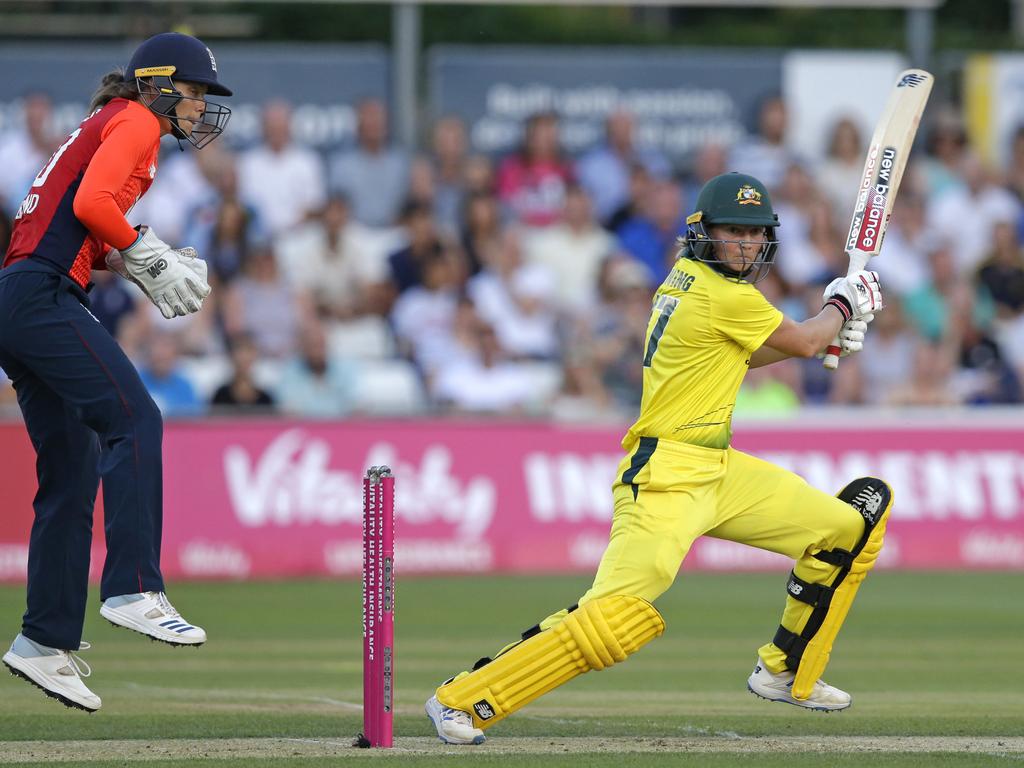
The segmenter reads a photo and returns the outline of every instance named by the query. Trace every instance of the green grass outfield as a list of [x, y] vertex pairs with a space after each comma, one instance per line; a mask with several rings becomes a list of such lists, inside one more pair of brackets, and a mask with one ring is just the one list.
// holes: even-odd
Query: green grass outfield
[[[84, 656], [94, 669], [89, 684], [105, 701], [102, 711], [93, 715], [67, 710], [17, 678], [0, 675], [0, 766], [182, 766], [336, 766], [380, 760], [399, 765], [626, 766], [654, 765], [727, 766], [757, 761], [758, 766], [949, 766], [1024, 765], [1024, 573], [879, 573], [868, 578], [839, 640], [826, 679], [855, 694], [852, 709], [828, 715], [755, 699], [744, 687], [759, 645], [774, 632], [783, 601], [785, 574], [684, 575], [658, 604], [669, 626], [665, 634], [624, 665], [578, 679], [490, 730], [488, 743], [478, 748], [447, 748], [437, 741], [421, 706], [437, 682], [496, 649], [550, 611], [574, 601], [589, 582], [583, 577], [399, 578], [397, 602], [395, 750], [356, 750], [346, 746], [361, 727], [361, 646], [360, 585], [355, 581], [331, 582], [184, 584], [172, 586], [171, 597], [191, 620], [206, 626], [212, 640], [200, 649], [175, 649], [114, 628], [99, 618], [96, 597], [91, 602], [85, 637], [94, 647]], [[22, 588], [0, 587], [0, 643], [17, 633], [24, 600]]]

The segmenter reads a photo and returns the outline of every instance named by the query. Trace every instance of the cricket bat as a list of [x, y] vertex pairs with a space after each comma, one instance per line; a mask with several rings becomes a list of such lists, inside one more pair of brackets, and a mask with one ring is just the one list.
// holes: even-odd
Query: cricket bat
[[[849, 262], [848, 274], [863, 270], [871, 258], [879, 254], [899, 187], [922, 115], [934, 82], [933, 74], [919, 69], [909, 69], [900, 73], [870, 141], [860, 183], [859, 192], [845, 246]], [[829, 369], [837, 369], [839, 360], [840, 342], [838, 335], [826, 350], [823, 365]]]

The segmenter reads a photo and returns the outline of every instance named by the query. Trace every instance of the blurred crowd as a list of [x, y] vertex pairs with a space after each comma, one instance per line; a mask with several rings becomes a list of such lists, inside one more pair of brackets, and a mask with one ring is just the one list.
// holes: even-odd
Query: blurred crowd
[[[133, 223], [147, 223], [169, 244], [194, 246], [208, 263], [214, 292], [200, 314], [166, 322], [135, 287], [105, 272], [95, 272], [91, 311], [123, 344], [166, 416], [251, 412], [328, 418], [356, 414], [484, 413], [589, 420], [630, 418], [639, 406], [643, 344], [653, 291], [669, 271], [702, 182], [729, 169], [752, 174], [768, 185], [781, 221], [778, 263], [759, 287], [786, 314], [799, 320], [819, 311], [823, 286], [846, 269], [843, 246], [867, 142], [849, 118], [833, 124], [824, 161], [807, 159], [787, 141], [787, 104], [771, 97], [761, 104], [757, 135], [733, 147], [705, 145], [683, 169], [634, 141], [634, 119], [625, 111], [609, 115], [603, 143], [574, 158], [560, 149], [558, 116], [542, 112], [525, 121], [520, 149], [502, 158], [474, 154], [458, 117], [438, 118], [422, 152], [391, 141], [386, 104], [372, 98], [357, 105], [357, 132], [352, 146], [324, 156], [292, 140], [292, 107], [282, 100], [264, 104], [262, 144], [236, 152], [225, 141], [182, 153], [169, 141], [155, 183], [129, 216]], [[750, 372], [737, 404], [737, 414], [779, 415], [806, 404], [933, 406], [1019, 403], [1024, 379], [1024, 128], [1017, 137], [1010, 166], [997, 172], [973, 153], [957, 115], [940, 111], [931, 122], [903, 183], [878, 269], [888, 305], [871, 326], [863, 352], [845, 361], [837, 375], [825, 374], [818, 360], [791, 360]], [[37, 93], [25, 98], [24, 123], [0, 135], [0, 246], [6, 248], [13, 213], [60, 138], [50, 134], [50, 100]], [[0, 401], [13, 401], [10, 385], [1, 384]]]

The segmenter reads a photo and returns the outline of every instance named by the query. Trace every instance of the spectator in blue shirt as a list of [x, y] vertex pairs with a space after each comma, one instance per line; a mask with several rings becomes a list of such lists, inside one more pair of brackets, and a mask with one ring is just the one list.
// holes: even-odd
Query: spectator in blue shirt
[[139, 370], [141, 379], [164, 417], [193, 416], [202, 414], [204, 407], [192, 384], [182, 371], [179, 364], [179, 351], [177, 338], [174, 334], [157, 332], [150, 337], [148, 345], [148, 360]]
[[443, 249], [430, 208], [420, 203], [408, 203], [403, 211], [402, 219], [407, 235], [407, 246], [390, 255], [388, 260], [392, 285], [396, 296], [413, 287], [421, 285], [423, 265], [429, 258], [441, 253]]
[[651, 185], [640, 214], [625, 222], [617, 232], [622, 248], [647, 267], [652, 277], [652, 287], [659, 285], [667, 275], [677, 252], [676, 240], [685, 230], [685, 218], [682, 207], [682, 195], [679, 185], [672, 181], [658, 181]]
[[388, 112], [383, 102], [378, 99], [366, 99], [357, 106], [357, 134], [355, 146], [340, 153], [330, 160], [330, 188], [333, 193], [339, 194], [350, 201], [354, 218], [364, 225], [376, 228], [393, 226], [408, 195], [410, 163], [406, 150], [389, 143]]
[[578, 162], [576, 172], [579, 184], [585, 189], [593, 203], [596, 218], [607, 226], [613, 215], [629, 201], [631, 169], [636, 165], [642, 166], [653, 179], [667, 179], [671, 174], [671, 165], [665, 156], [653, 148], [638, 148], [634, 142], [634, 123], [632, 114], [624, 110], [617, 110], [609, 115], [606, 124], [606, 140], [583, 156]]
[[330, 355], [324, 328], [316, 322], [310, 322], [304, 327], [300, 340], [301, 349], [296, 357], [286, 366], [277, 390], [277, 400], [282, 411], [290, 415], [305, 418], [340, 418], [351, 412], [355, 405], [356, 387], [356, 371], [348, 362]]

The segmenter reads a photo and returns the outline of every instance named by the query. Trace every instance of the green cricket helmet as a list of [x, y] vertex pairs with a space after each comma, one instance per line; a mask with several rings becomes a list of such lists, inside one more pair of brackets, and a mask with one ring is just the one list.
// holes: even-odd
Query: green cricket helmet
[[[767, 275], [774, 261], [778, 246], [775, 230], [779, 223], [766, 187], [753, 176], [731, 172], [711, 178], [700, 191], [696, 205], [696, 211], [687, 218], [687, 236], [682, 256], [706, 263], [717, 271], [730, 278], [755, 283]], [[710, 226], [730, 224], [744, 226], [764, 226], [766, 240], [752, 260], [742, 270], [736, 270], [718, 260], [715, 246], [717, 242], [736, 242], [712, 239], [707, 231]]]

